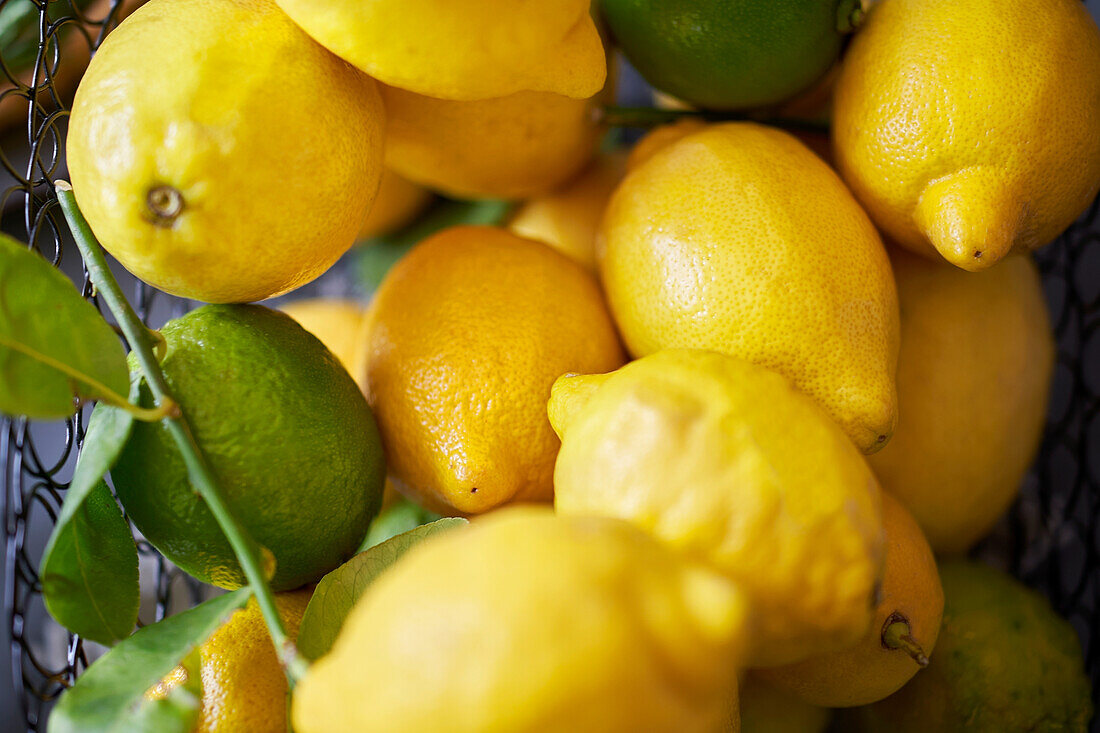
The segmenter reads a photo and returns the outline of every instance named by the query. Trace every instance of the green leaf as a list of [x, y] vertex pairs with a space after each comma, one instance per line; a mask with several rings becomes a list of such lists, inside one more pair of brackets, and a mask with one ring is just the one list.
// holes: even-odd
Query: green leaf
[[136, 622], [140, 600], [137, 548], [129, 527], [106, 483], [99, 481], [62, 526], [56, 527], [50, 538], [49, 550], [42, 563], [43, 602], [52, 617], [73, 632], [106, 646], [128, 637]]
[[83, 733], [156, 731], [160, 733], [187, 733], [193, 726], [199, 703], [193, 694], [178, 693], [160, 701], [146, 698], [144, 694], [227, 620], [231, 613], [245, 604], [250, 596], [248, 587], [219, 596], [182, 613], [141, 629], [120, 643], [92, 665], [61, 698], [48, 719], [48, 733]]
[[[132, 416], [124, 410], [100, 403], [93, 410], [82, 449], [59, 515], [44, 553], [40, 568], [44, 603], [52, 617], [71, 631], [108, 646], [128, 636], [136, 623], [140, 599], [137, 550], [130, 530], [102, 478], [113, 465], [129, 436], [133, 422]], [[137, 399], [140, 380], [136, 377], [131, 384], [130, 399]]]
[[36, 253], [11, 238], [0, 235], [0, 412], [42, 419], [66, 417], [74, 412], [73, 397], [101, 399], [120, 405], [127, 390], [129, 372], [120, 340], [95, 308], [82, 298], [72, 283], [58, 270]]
[[322, 578], [308, 604], [301, 622], [297, 643], [299, 651], [312, 661], [318, 659], [329, 651], [346, 617], [371, 582], [416, 544], [433, 535], [467, 524], [467, 520], [459, 518], [444, 518], [396, 536], [357, 555]]
[[498, 225], [505, 221], [514, 206], [511, 202], [496, 200], [462, 201], [444, 200], [410, 226], [396, 233], [365, 241], [356, 251], [356, 267], [361, 281], [371, 292], [378, 287], [391, 267], [413, 246], [429, 236], [443, 229], [460, 225]]
[[[39, 48], [40, 6], [35, 3], [8, 2], [0, 7], [0, 46], [3, 50], [3, 57], [6, 68], [13, 73], [28, 72], [36, 60]], [[56, 21], [66, 16], [71, 17], [72, 13], [67, 3], [57, 3], [47, 4], [47, 15], [51, 21]], [[67, 23], [58, 29], [56, 33], [57, 43], [62, 43], [72, 32], [77, 32], [73, 23]], [[75, 0], [75, 6], [82, 11], [88, 10], [93, 0]], [[48, 56], [46, 63], [50, 63]]]
[[397, 535], [442, 518], [439, 514], [430, 511], [405, 498], [401, 497], [380, 513], [370, 525], [367, 535], [359, 549], [360, 553]]

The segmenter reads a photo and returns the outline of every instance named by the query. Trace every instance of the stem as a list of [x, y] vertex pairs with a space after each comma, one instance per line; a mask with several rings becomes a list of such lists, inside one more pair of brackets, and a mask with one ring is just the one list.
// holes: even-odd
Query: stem
[[911, 636], [911, 627], [907, 618], [896, 611], [884, 623], [881, 639], [883, 645], [889, 649], [905, 651], [921, 668], [927, 667], [930, 662], [921, 645]]
[[[304, 674], [307, 666], [286, 634], [264, 571], [263, 550], [252, 540], [227, 507], [220, 489], [181, 411], [176, 409], [163, 420], [173, 438], [186, 464], [190, 481], [207, 505], [233, 549], [259, 606], [291, 688]], [[120, 326], [143, 371], [146, 380], [158, 404], [175, 404], [155, 353], [159, 340], [142, 323], [124, 297], [108, 266], [102, 249], [80, 211], [68, 181], [55, 181], [55, 188], [60, 204], [94, 285]]]
[[662, 109], [649, 107], [633, 107], [605, 106], [597, 110], [599, 122], [610, 126], [650, 128], [675, 122], [681, 119], [692, 118], [707, 122], [752, 121], [789, 130], [826, 133], [830, 130], [827, 125], [803, 120], [784, 118], [771, 118], [719, 111]]

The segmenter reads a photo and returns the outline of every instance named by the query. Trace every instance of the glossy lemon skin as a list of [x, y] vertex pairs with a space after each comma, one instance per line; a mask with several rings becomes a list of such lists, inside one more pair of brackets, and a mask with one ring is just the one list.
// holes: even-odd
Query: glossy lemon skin
[[737, 582], [750, 599], [756, 632], [751, 658], [752, 666], [775, 666], [850, 645], [866, 633], [873, 610], [872, 595], [881, 575], [883, 546], [877, 483], [859, 452], [818, 406], [778, 374], [725, 354], [695, 350], [665, 350], [638, 360], [609, 375], [565, 376], [556, 381], [547, 410], [562, 441], [554, 476], [556, 510], [565, 515], [604, 515], [630, 520], [686, 555], [711, 563]]
[[1100, 32], [1083, 4], [1072, 0], [978, 0], [961, 4], [922, 0], [883, 0], [875, 4], [849, 49], [836, 88], [833, 123], [836, 162], [847, 183], [885, 234], [910, 249], [972, 271], [986, 269], [1012, 251], [1029, 251], [1049, 243], [1085, 209], [1100, 189], [1100, 43]]
[[708, 569], [684, 561], [625, 522], [601, 518], [556, 517], [549, 508], [507, 508], [417, 546], [375, 582], [351, 612], [330, 654], [318, 661], [295, 690], [292, 719], [298, 733], [435, 733], [524, 733], [535, 731], [709, 733], [718, 729], [748, 631], [744, 598], [734, 585]]
[[269, 0], [151, 0], [111, 32], [89, 66], [75, 97], [67, 140], [67, 161], [77, 202], [101, 244], [138, 278], [170, 294], [215, 303], [254, 301], [284, 293], [319, 277], [351, 246], [375, 196], [382, 170], [385, 118], [375, 83], [316, 44]]
[[581, 99], [590, 97], [602, 88], [607, 74], [604, 48], [590, 13], [588, 0], [428, 0], [279, 0], [279, 5], [318, 42], [380, 82], [437, 98], [467, 101], [500, 97], [522, 91], [542, 91]]
[[601, 276], [614, 317], [631, 354], [638, 357], [666, 348], [702, 348], [725, 352], [777, 371], [816, 399], [865, 453], [880, 449], [892, 434], [897, 416], [894, 378], [898, 345], [898, 316], [896, 291], [887, 254], [872, 224], [836, 174], [806, 146], [785, 132], [751, 123], [725, 123], [689, 134], [658, 150], [631, 171], [612, 197], [602, 222], [597, 247]]

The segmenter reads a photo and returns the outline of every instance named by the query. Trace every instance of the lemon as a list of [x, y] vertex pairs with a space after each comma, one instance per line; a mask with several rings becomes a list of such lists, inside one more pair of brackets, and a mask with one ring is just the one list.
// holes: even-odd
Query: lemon
[[810, 658], [793, 665], [757, 672], [767, 682], [797, 695], [811, 704], [826, 707], [849, 707], [875, 702], [895, 692], [910, 680], [934, 653], [943, 613], [944, 594], [932, 550], [916, 522], [900, 502], [884, 492], [882, 496], [882, 514], [886, 541], [885, 572], [874, 620], [864, 638], [850, 648]]
[[634, 145], [629, 154], [627, 162], [627, 170], [632, 171], [640, 166], [660, 150], [669, 146], [683, 138], [707, 128], [707, 123], [700, 119], [692, 117], [684, 117], [674, 122], [656, 127], [652, 129]]
[[[199, 671], [202, 689], [199, 720], [192, 733], [287, 733], [287, 681], [256, 600], [252, 598], [243, 609], [239, 609], [209, 639], [199, 646]], [[289, 639], [296, 640], [301, 620], [314, 589], [308, 588], [276, 594], [275, 601]], [[170, 690], [186, 681], [187, 671], [181, 666], [173, 670], [149, 695], [154, 698], [166, 696]]]
[[387, 169], [382, 174], [377, 196], [357, 236], [360, 240], [373, 238], [399, 229], [409, 223], [428, 206], [432, 198], [431, 193], [424, 188]]
[[532, 199], [519, 208], [509, 224], [509, 229], [521, 236], [545, 242], [593, 271], [596, 267], [595, 248], [596, 233], [603, 213], [611, 194], [624, 175], [625, 157], [621, 152], [599, 156], [576, 178], [557, 190], [543, 196]]
[[1081, 644], [1073, 625], [1055, 613], [1047, 599], [998, 570], [967, 561], [955, 560], [943, 563], [940, 569], [945, 597], [942, 630], [930, 665], [897, 693], [873, 705], [856, 710], [848, 729], [873, 733], [922, 733], [929, 730], [945, 733], [999, 733], [1007, 731], [1087, 731], [1093, 711], [1090, 680], [1085, 672]]
[[655, 87], [700, 108], [731, 109], [771, 105], [789, 98], [810, 86], [829, 70], [839, 55], [845, 37], [861, 16], [859, 0], [601, 0], [600, 5], [613, 36], [633, 65]]
[[595, 278], [578, 264], [548, 246], [493, 227], [450, 228], [425, 240], [395, 265], [376, 294], [366, 343], [369, 398], [379, 421], [391, 472], [410, 496], [439, 513], [479, 513], [510, 501], [550, 501], [553, 489], [553, 467], [559, 444], [544, 411], [553, 381], [564, 372], [606, 371], [621, 366], [624, 356]]
[[847, 55], [835, 92], [834, 135], [838, 166], [849, 185], [883, 232], [908, 248], [973, 271], [987, 268], [1012, 251], [1028, 251], [1049, 243], [1083, 211], [1100, 190], [1100, 42], [1100, 32], [1085, 6], [1076, 0], [975, 0], [960, 4], [928, 0], [882, 0], [875, 5]]
[[399, 0], [278, 0], [282, 9], [320, 43], [371, 76], [388, 85], [439, 98], [468, 101], [504, 96], [521, 91], [544, 91], [577, 98], [591, 97], [603, 86], [606, 75], [604, 49], [585, 0]]
[[306, 330], [318, 338], [340, 362], [352, 377], [358, 381], [363, 370], [362, 360], [366, 357], [361, 347], [363, 335], [362, 330], [367, 308], [357, 301], [342, 299], [317, 298], [291, 301], [279, 308], [296, 321]]
[[600, 271], [612, 312], [632, 355], [642, 356], [664, 348], [703, 348], [729, 353], [777, 371], [823, 405], [863, 452], [874, 452], [891, 437], [896, 419], [895, 373], [898, 344], [897, 297], [888, 257], [872, 224], [835, 173], [799, 141], [785, 132], [750, 123], [730, 123], [711, 126], [666, 145], [629, 173], [613, 195], [600, 228]]
[[594, 110], [602, 98], [578, 99], [547, 92], [524, 91], [502, 97], [476, 101], [453, 101], [430, 97], [382, 85], [388, 123], [386, 162], [390, 168], [412, 181], [457, 198], [524, 198], [548, 192], [580, 172], [594, 155], [604, 129], [596, 120]]
[[102, 245], [137, 277], [165, 292], [208, 302], [256, 301], [289, 291], [319, 276], [351, 246], [376, 192], [382, 168], [384, 115], [375, 83], [318, 46], [269, 0], [242, 3], [229, 0], [151, 0], [110, 33], [83, 76], [74, 102], [66, 145], [68, 165], [77, 202]]
[[[384, 467], [377, 427], [362, 394], [329, 350], [286, 315], [260, 306], [223, 305], [202, 307], [166, 324], [161, 332], [168, 346], [160, 368], [221, 488], [227, 506], [251, 537], [274, 555], [275, 571], [270, 583], [275, 590], [292, 589], [320, 578], [355, 552], [381, 502]], [[215, 519], [189, 482], [186, 466], [167, 428], [161, 423], [136, 422], [110, 476], [132, 522], [163, 555], [199, 580], [229, 589], [246, 582], [232, 550]], [[147, 387], [142, 388], [141, 403], [148, 407], [154, 403]]]
[[565, 376], [555, 382], [548, 408], [551, 422], [563, 441], [555, 468], [555, 506], [563, 515], [609, 515], [634, 522], [681, 552], [714, 565], [738, 583], [751, 601], [755, 630], [752, 666], [774, 666], [850, 645], [865, 633], [872, 618], [872, 594], [881, 574], [883, 546], [876, 482], [861, 455], [824, 412], [780, 375], [731, 356], [696, 350], [665, 350], [638, 360], [609, 375]]
[[578, 733], [712, 733], [722, 718], [725, 692], [732, 686], [746, 634], [744, 598], [731, 583], [709, 570], [682, 561], [624, 522], [598, 518], [558, 518], [547, 508], [509, 508], [418, 545], [375, 582], [353, 608], [329, 655], [318, 661], [295, 690], [292, 719], [297, 733], [436, 733], [518, 733], [532, 731], [568, 731]]
[[884, 487], [906, 505], [922, 527], [933, 549], [941, 553], [963, 553], [983, 537], [1011, 504], [1038, 449], [1043, 430], [1055, 354], [1050, 322], [1039, 275], [1028, 256], [1011, 256], [991, 270], [974, 274], [893, 247], [891, 251], [901, 304], [901, 347], [898, 370], [899, 424], [892, 442], [869, 462]]
[[759, 679], [755, 674], [750, 673], [738, 685], [740, 724], [740, 733], [824, 733], [830, 720], [831, 711], [826, 708], [812, 705]]

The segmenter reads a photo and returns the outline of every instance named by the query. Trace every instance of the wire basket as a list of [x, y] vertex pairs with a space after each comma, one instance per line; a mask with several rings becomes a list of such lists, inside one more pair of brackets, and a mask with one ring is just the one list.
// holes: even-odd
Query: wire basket
[[[985, 560], [1005, 568], [1049, 597], [1055, 608], [1072, 622], [1082, 639], [1098, 709], [1100, 693], [1100, 199], [1059, 240], [1037, 253], [1058, 342], [1058, 358], [1049, 413], [1040, 455], [1009, 515], [975, 552]], [[55, 200], [50, 182], [65, 175], [63, 147], [66, 118], [71, 96], [88, 58], [109, 30], [142, 0], [0, 0], [0, 229], [27, 243], [80, 284], [86, 297], [99, 307]], [[3, 505], [3, 637], [10, 652], [10, 666], [0, 669], [0, 730], [43, 730], [49, 705], [89, 664], [89, 648], [48, 618], [41, 601], [37, 564], [60, 507], [83, 439], [88, 409], [59, 425], [0, 418], [0, 458]], [[150, 622], [199, 600], [203, 590], [164, 561], [148, 543], [140, 542], [143, 589], [150, 590], [140, 618]], [[136, 283], [132, 301], [139, 314], [153, 327], [189, 308], [188, 304]], [[1090, 7], [1100, 7], [1100, 0], [1088, 0]]]

